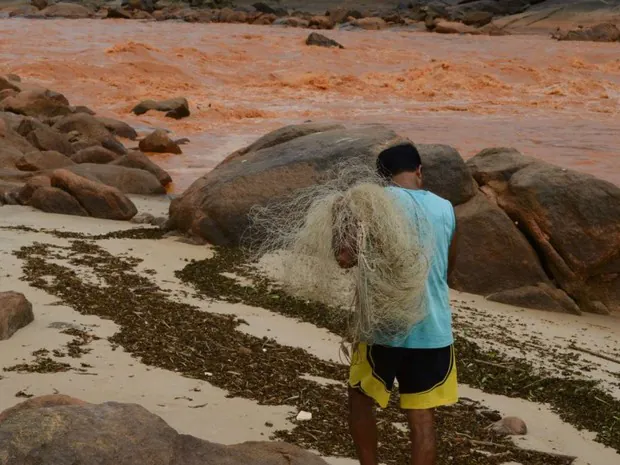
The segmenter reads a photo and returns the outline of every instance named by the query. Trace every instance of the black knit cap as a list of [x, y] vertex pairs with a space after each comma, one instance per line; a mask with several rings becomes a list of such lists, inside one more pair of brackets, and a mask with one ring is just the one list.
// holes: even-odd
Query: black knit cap
[[384, 178], [389, 179], [403, 172], [415, 172], [421, 165], [421, 158], [419, 152], [412, 143], [405, 143], [388, 148], [380, 153], [377, 159], [377, 171]]

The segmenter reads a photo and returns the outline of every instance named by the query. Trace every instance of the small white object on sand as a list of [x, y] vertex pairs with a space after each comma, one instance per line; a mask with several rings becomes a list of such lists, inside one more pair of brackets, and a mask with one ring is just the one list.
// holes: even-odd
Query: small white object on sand
[[298, 421], [308, 421], [312, 419], [312, 413], [304, 411], [300, 411], [297, 416], [296, 419]]

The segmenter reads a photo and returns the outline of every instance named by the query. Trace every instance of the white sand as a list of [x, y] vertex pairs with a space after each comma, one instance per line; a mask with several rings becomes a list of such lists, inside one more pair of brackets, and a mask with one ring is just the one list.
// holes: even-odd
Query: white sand
[[[52, 374], [34, 374], [0, 373], [0, 411], [24, 400], [14, 396], [19, 391], [39, 395], [59, 392], [91, 402], [117, 401], [139, 403], [163, 418], [178, 431], [213, 441], [230, 444], [250, 440], [266, 440], [273, 430], [293, 427], [287, 419], [292, 413], [289, 407], [259, 406], [256, 402], [239, 398], [226, 398], [226, 392], [205, 382], [188, 379], [169, 371], [146, 367], [119, 348], [114, 351], [106, 338], [118, 331], [115, 324], [93, 316], [84, 316], [63, 305], [58, 305], [56, 298], [21, 281], [21, 261], [11, 253], [21, 247], [37, 241], [65, 245], [69, 242], [44, 233], [19, 232], [0, 229], [0, 291], [12, 290], [24, 293], [34, 305], [35, 322], [19, 331], [10, 340], [0, 342], [0, 369], [19, 363], [32, 361], [32, 352], [40, 348], [61, 349], [71, 338], [50, 325], [62, 323], [84, 326], [102, 339], [88, 345], [94, 350], [79, 360], [65, 360], [75, 365], [82, 362], [92, 365], [87, 374], [72, 372]], [[208, 247], [189, 245], [175, 237], [157, 241], [118, 239], [97, 242], [113, 254], [127, 254], [143, 259], [137, 270], [154, 269], [158, 274], [149, 277], [179, 300], [198, 306], [206, 311], [240, 316], [249, 323], [239, 328], [253, 335], [271, 337], [282, 344], [301, 348], [325, 360], [339, 360], [339, 338], [325, 330], [262, 309], [219, 302], [209, 302], [192, 297], [194, 290], [184, 285], [173, 274], [184, 267], [187, 259], [205, 259], [212, 254]], [[479, 297], [454, 293], [456, 303], [465, 302], [478, 311], [457, 309], [456, 314], [478, 326], [480, 322], [493, 322], [495, 326], [484, 329], [488, 344], [508, 353], [515, 349], [498, 345], [493, 338], [494, 331], [510, 331], [515, 338], [541, 332], [536, 344], [566, 351], [572, 339], [581, 347], [617, 355], [619, 350], [620, 318], [589, 315], [578, 317], [544, 312], [519, 310], [503, 305], [486, 302]], [[593, 434], [579, 431], [562, 421], [545, 406], [519, 399], [510, 399], [462, 386], [461, 394], [509, 415], [521, 416], [529, 426], [529, 435], [515, 441], [524, 447], [578, 456], [579, 464], [610, 465], [619, 461], [616, 452], [593, 441]], [[23, 207], [0, 207], [0, 226], [24, 226], [98, 234], [136, 226], [128, 223], [45, 214]], [[619, 372], [620, 365], [584, 355], [596, 368], [589, 375], [606, 382], [614, 380], [607, 371]], [[167, 202], [150, 199], [138, 199], [139, 209], [159, 216], [167, 210]], [[352, 464], [351, 460], [329, 458], [332, 464]], [[537, 355], [538, 364], [548, 364], [544, 357]], [[267, 421], [274, 427], [264, 426]]]

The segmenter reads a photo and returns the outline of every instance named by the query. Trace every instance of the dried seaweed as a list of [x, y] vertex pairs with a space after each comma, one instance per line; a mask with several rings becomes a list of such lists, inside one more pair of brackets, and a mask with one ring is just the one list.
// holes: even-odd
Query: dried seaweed
[[[293, 431], [276, 431], [274, 436], [330, 455], [355, 456], [347, 431], [346, 418], [346, 367], [317, 358], [300, 349], [280, 345], [271, 339], [251, 336], [238, 329], [244, 322], [232, 316], [212, 314], [175, 300], [134, 269], [138, 261], [114, 256], [95, 244], [83, 241], [73, 241], [69, 247], [39, 244], [23, 248], [14, 254], [24, 260], [24, 277], [32, 284], [60, 298], [78, 312], [113, 320], [121, 329], [109, 340], [148, 364], [177, 372], [189, 377], [204, 380], [229, 392], [229, 396], [245, 397], [266, 405], [289, 405], [292, 419], [300, 409], [314, 413], [311, 421], [296, 423]], [[463, 403], [438, 411], [440, 465], [497, 465], [512, 459], [526, 465], [568, 465], [570, 460], [537, 452], [523, 451], [507, 440], [495, 437], [486, 427], [492, 422], [484, 415], [476, 414], [476, 404]], [[238, 285], [235, 281], [220, 274], [241, 264], [220, 251], [212, 261], [192, 264], [180, 274], [183, 279], [207, 285], [209, 298], [222, 298], [256, 304], [267, 301], [284, 311], [291, 305], [296, 309], [289, 312], [319, 317], [326, 314], [310, 304], [272, 297], [280, 295], [265, 281], [255, 289]], [[404, 420], [401, 412], [393, 406], [379, 414], [382, 460], [390, 465], [407, 461], [408, 438], [395, 424]], [[81, 279], [87, 266], [96, 278], [104, 280], [107, 286], [101, 287]], [[342, 382], [338, 384], [324, 385], [306, 379], [305, 374]], [[62, 260], [81, 267], [80, 275], [70, 267], [61, 265]], [[337, 317], [323, 322], [323, 326], [340, 324]], [[486, 448], [486, 453], [476, 452]]]

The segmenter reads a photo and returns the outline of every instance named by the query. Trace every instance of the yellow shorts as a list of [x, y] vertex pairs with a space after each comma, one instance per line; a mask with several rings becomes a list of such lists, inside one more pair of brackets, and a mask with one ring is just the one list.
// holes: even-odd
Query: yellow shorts
[[383, 408], [387, 407], [395, 380], [398, 381], [401, 409], [430, 409], [441, 406], [450, 405], [458, 402], [457, 372], [453, 345], [438, 349], [414, 349], [360, 344], [352, 356], [349, 381], [350, 387], [357, 389], [373, 399]]

